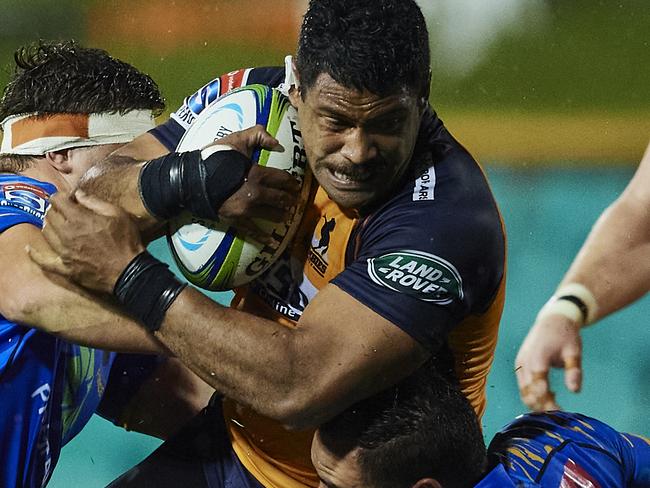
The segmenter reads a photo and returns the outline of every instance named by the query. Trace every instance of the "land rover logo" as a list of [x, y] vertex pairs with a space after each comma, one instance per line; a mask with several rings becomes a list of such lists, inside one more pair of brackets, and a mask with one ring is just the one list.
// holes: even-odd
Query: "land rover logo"
[[378, 284], [396, 291], [414, 296], [421, 300], [444, 304], [450, 303], [456, 298], [463, 299], [462, 280], [458, 272], [452, 264], [437, 256], [425, 252], [410, 250], [405, 250], [386, 254], [376, 258], [368, 258], [368, 273], [372, 280]]

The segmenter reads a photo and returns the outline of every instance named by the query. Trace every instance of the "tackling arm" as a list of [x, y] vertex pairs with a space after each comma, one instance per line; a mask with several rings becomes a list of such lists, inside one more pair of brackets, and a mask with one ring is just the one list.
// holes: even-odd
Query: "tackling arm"
[[39, 229], [30, 224], [19, 224], [8, 229], [0, 234], [0, 266], [3, 271], [0, 275], [0, 313], [9, 320], [35, 327], [45, 329], [66, 340], [80, 344], [126, 351], [136, 351], [148, 353], [170, 353], [161, 344], [134, 322], [109, 304], [99, 301], [90, 293], [58, 276], [45, 273], [30, 259], [25, 251], [26, 246], [45, 246], [44, 240]]

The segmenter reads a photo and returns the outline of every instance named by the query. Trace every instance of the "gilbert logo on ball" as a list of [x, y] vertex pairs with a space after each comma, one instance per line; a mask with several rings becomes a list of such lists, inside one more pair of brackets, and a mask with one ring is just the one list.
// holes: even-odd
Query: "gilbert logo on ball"
[[[282, 153], [257, 149], [251, 158], [255, 164], [286, 170], [302, 182], [302, 190], [298, 205], [292, 209], [286, 222], [277, 223], [261, 220], [255, 222], [272, 240], [271, 244], [263, 245], [251, 239], [243, 238], [237, 229], [225, 223], [196, 218], [188, 214], [182, 216], [171, 223], [168, 235], [168, 242], [176, 263], [188, 281], [202, 288], [215, 291], [231, 289], [250, 282], [262, 273], [282, 254], [298, 227], [309, 193], [310, 175], [306, 170], [306, 158], [295, 109], [279, 91], [262, 85], [250, 85], [228, 93], [217, 100], [201, 112], [185, 134], [177, 147], [178, 152], [200, 149], [232, 133], [260, 124], [286, 148]], [[222, 150], [224, 146], [213, 146], [203, 150], [203, 158], [215, 150]]]

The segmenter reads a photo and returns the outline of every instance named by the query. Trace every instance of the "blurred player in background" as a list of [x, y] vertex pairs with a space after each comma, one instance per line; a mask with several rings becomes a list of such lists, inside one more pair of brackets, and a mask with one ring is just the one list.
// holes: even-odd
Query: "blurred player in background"
[[600, 421], [579, 414], [560, 412], [522, 415], [498, 432], [490, 444], [487, 452], [476, 416], [460, 391], [434, 368], [426, 365], [394, 387], [354, 405], [317, 430], [312, 445], [312, 459], [321, 480], [321, 487], [352, 488], [505, 488], [510, 487], [583, 488], [650, 487], [650, 441], [639, 436], [620, 433]]
[[528, 407], [538, 411], [558, 409], [554, 394], [549, 385], [548, 375], [551, 367], [565, 368], [565, 385], [571, 392], [578, 392], [582, 384], [582, 345], [580, 333], [581, 328], [591, 324], [644, 296], [650, 289], [650, 145], [634, 176], [619, 198], [603, 212], [555, 293], [540, 311], [534, 324], [523, 343], [516, 358], [516, 370], [521, 398]]
[[[57, 276], [45, 275], [26, 255], [25, 246], [44, 240], [40, 231], [50, 196], [59, 191], [69, 192], [92, 164], [153, 127], [155, 117], [165, 104], [153, 79], [100, 50], [83, 48], [71, 43], [40, 43], [16, 51], [16, 68], [0, 102], [3, 135], [0, 153], [0, 355], [0, 486], [38, 488], [46, 484], [58, 460], [61, 448], [83, 428], [99, 405], [106, 390], [104, 414], [115, 421], [163, 437], [205, 406], [210, 389], [176, 361], [163, 361], [153, 356], [119, 355], [73, 344], [76, 339], [94, 337], [96, 346], [106, 340], [113, 347], [120, 347], [111, 337], [111, 328], [131, 320], [109, 305], [95, 301], [91, 295]], [[76, 322], [80, 329], [48, 335], [27, 325], [42, 320], [37, 314], [47, 315], [47, 320]], [[152, 351], [159, 349], [154, 338], [133, 325], [133, 340]], [[165, 406], [174, 412], [155, 426], [150, 422]], [[142, 394], [160, 396], [145, 404]], [[130, 399], [134, 400], [133, 408], [124, 410]], [[83, 329], [83, 338], [74, 334]], [[157, 391], [162, 382], [165, 391]]]
[[[491, 366], [504, 299], [505, 239], [497, 207], [480, 166], [450, 134], [428, 104], [431, 71], [428, 35], [423, 15], [413, 0], [313, 0], [304, 18], [296, 60], [288, 59], [284, 67], [239, 70], [217, 78], [189, 98], [170, 120], [116, 153], [143, 161], [173, 151], [197, 115], [220, 95], [241, 85], [260, 83], [283, 90], [298, 110], [307, 161], [318, 183], [291, 249], [254, 283], [238, 291], [232, 308], [225, 308], [179, 282], [164, 266], [147, 254], [131, 219], [149, 228], [176, 215], [183, 208], [209, 208], [221, 217], [231, 216], [246, 199], [255, 170], [219, 192], [223, 182], [210, 157], [201, 163], [209, 169], [190, 190], [200, 165], [185, 164], [192, 156], [170, 154], [138, 166], [120, 164], [117, 155], [86, 176], [80, 185], [86, 195], [55, 197], [43, 232], [54, 250], [32, 250], [32, 256], [47, 269], [73, 277], [86, 287], [109, 294], [118, 289], [122, 307], [226, 398], [213, 400], [211, 407], [194, 423], [120, 480], [114, 486], [236, 486], [299, 487], [319, 485], [309, 456], [313, 429], [358, 401], [386, 388], [422, 365], [431, 356], [451, 352], [461, 387], [480, 416], [484, 412], [486, 378]], [[245, 149], [277, 142], [259, 128], [229, 135], [219, 142]], [[286, 185], [276, 191], [278, 202], [299, 188]], [[228, 162], [235, 168], [246, 164], [239, 153]], [[87, 194], [97, 195], [126, 209], [127, 213]], [[65, 229], [61, 221], [75, 222]]]

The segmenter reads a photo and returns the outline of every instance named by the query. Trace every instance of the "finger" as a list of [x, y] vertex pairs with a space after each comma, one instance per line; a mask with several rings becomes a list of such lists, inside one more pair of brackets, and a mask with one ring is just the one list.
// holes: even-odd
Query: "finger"
[[268, 232], [263, 231], [257, 224], [250, 220], [238, 220], [236, 226], [236, 228], [241, 237], [245, 238], [249, 238], [254, 240], [261, 244], [266, 245], [273, 243], [273, 239]]
[[258, 182], [264, 186], [286, 191], [297, 197], [301, 187], [301, 183], [293, 176], [286, 171], [281, 169], [254, 165], [249, 172], [249, 181]]
[[251, 199], [254, 194], [254, 204], [262, 206], [267, 206], [282, 210], [286, 210], [296, 205], [297, 201], [296, 195], [283, 190], [280, 190], [272, 188], [262, 188], [251, 194]]
[[87, 194], [81, 190], [77, 190], [74, 195], [78, 202], [85, 208], [103, 216], [112, 217], [117, 216], [121, 210], [118, 207], [104, 200], [102, 200], [94, 196]]
[[249, 214], [251, 218], [257, 218], [272, 222], [278, 223], [283, 222], [287, 220], [288, 214], [288, 210], [286, 209], [279, 208], [266, 205], [259, 205], [254, 207], [250, 210]]
[[65, 246], [64, 246], [56, 228], [52, 225], [48, 225], [42, 229], [42, 234], [45, 240], [52, 250], [56, 255], [60, 255], [65, 250]]
[[531, 372], [529, 382], [522, 387], [522, 399], [529, 408], [535, 411], [541, 411], [545, 409], [550, 396], [553, 396], [553, 392], [550, 391], [550, 386], [548, 380], [548, 371], [537, 371], [535, 372]]
[[27, 253], [32, 261], [45, 271], [61, 275], [66, 276], [67, 272], [67, 268], [63, 263], [60, 256], [51, 250], [40, 249], [27, 245], [26, 248]]
[[74, 197], [71, 193], [58, 192], [50, 198], [50, 209], [48, 213], [52, 211], [60, 214], [63, 218], [67, 220], [69, 216], [75, 213], [79, 207], [79, 206]]
[[65, 226], [67, 222], [64, 215], [55, 207], [49, 206], [44, 218], [44, 221], [42, 229], [44, 230], [47, 227], [52, 227], [56, 230]]
[[569, 356], [564, 359], [565, 377], [565, 384], [568, 389], [573, 392], [579, 392], [581, 388], [582, 378], [581, 357], [579, 356]]
[[539, 403], [540, 408], [537, 410], [539, 411], [562, 410], [555, 400], [555, 395], [549, 392], [545, 397], [539, 399], [540, 405]]
[[262, 125], [257, 125], [251, 129], [252, 133], [252, 139], [249, 139], [253, 147], [261, 147], [261, 148], [277, 152], [284, 152], [284, 148], [275, 137], [272, 136]]

